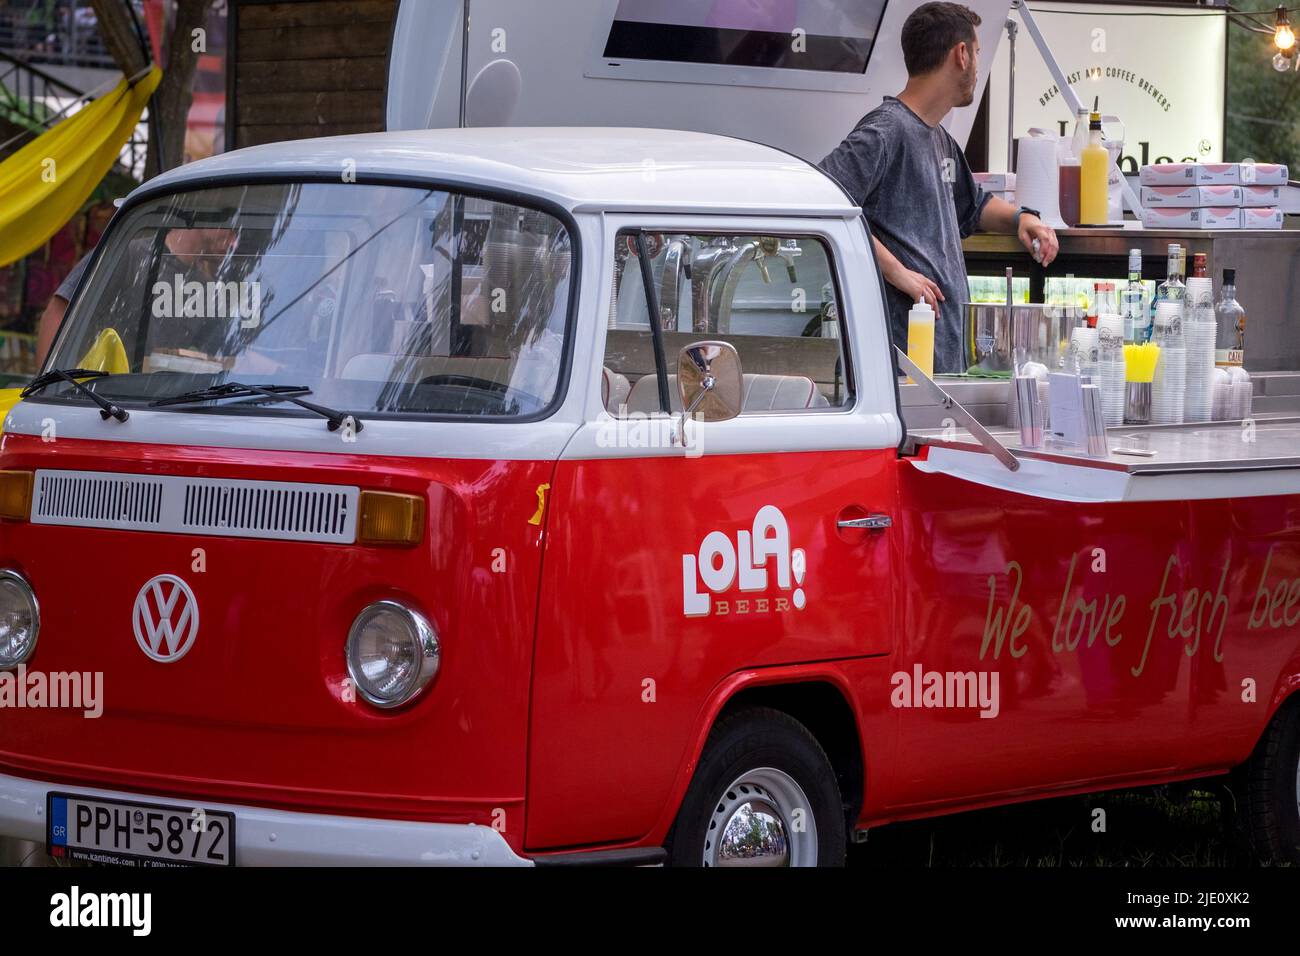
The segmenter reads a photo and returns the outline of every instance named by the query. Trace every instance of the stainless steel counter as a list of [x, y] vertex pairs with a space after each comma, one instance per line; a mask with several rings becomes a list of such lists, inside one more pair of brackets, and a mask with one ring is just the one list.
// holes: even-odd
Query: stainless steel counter
[[[1019, 432], [1005, 427], [1009, 382], [940, 375], [935, 381], [1018, 457], [1119, 471], [1133, 476], [1210, 471], [1242, 471], [1300, 467], [1300, 372], [1273, 372], [1253, 375], [1256, 392], [1250, 427], [1238, 421], [1175, 425], [1119, 426], [1107, 430], [1111, 453], [1105, 458], [1093, 458], [1076, 449], [1060, 448], [1025, 449], [1020, 446]], [[917, 445], [984, 451], [976, 439], [966, 429], [945, 423], [952, 413], [927, 399], [919, 386], [899, 383], [900, 393], [909, 439]], [[1153, 452], [1150, 456], [1122, 454], [1117, 449]]]
[[[1132, 476], [1209, 471], [1245, 471], [1300, 467], [1300, 416], [1266, 416], [1255, 419], [1250, 431], [1239, 422], [1230, 422], [1164, 426], [1124, 426], [1107, 429], [1111, 452], [1107, 458], [1091, 457], [1072, 449], [1023, 449], [1019, 443], [1019, 432], [1006, 429], [991, 429], [992, 434], [1019, 457], [1124, 472]], [[918, 444], [981, 451], [979, 443], [963, 429], [908, 432]], [[1153, 453], [1149, 457], [1123, 453], [1128, 449]]]

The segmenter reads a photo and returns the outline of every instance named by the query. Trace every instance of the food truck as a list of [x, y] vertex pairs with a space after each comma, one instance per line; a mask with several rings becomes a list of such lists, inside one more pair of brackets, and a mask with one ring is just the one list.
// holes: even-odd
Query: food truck
[[802, 157], [733, 136], [644, 127], [496, 127], [395, 131], [242, 149], [163, 174], [129, 196], [97, 252], [43, 372], [5, 419], [0, 455], [0, 763], [0, 835], [41, 845], [55, 859], [159, 864], [836, 865], [871, 826], [1036, 798], [1207, 778], [1231, 779], [1245, 833], [1262, 858], [1300, 861], [1300, 408], [1276, 408], [1247, 421], [1118, 429], [1110, 453], [1021, 447], [992, 409], [1006, 410], [1008, 382], [900, 380], [867, 223], [839, 186]]

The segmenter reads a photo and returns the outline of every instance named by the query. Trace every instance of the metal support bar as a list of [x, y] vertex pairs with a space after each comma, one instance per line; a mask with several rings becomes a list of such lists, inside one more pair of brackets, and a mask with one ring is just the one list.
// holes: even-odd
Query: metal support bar
[[914, 363], [903, 350], [895, 346], [896, 358], [901, 368], [938, 404], [947, 411], [975, 437], [978, 442], [1009, 470], [1013, 472], [1020, 470], [1020, 461], [1010, 450], [996, 439], [975, 417]]
[[[1076, 115], [1083, 105], [1075, 92], [1066, 80], [1065, 75], [1035, 21], [1025, 0], [1011, 0], [1011, 6], [1019, 15], [1050, 72], [1072, 115]], [[1115, 160], [1112, 164], [1112, 168], [1118, 171], [1122, 193], [1130, 209], [1140, 218], [1141, 214], [1141, 206], [1137, 195]]]
[[463, 5], [462, 28], [462, 44], [460, 70], [461, 75], [460, 81], [459, 128], [465, 128], [467, 124], [468, 63], [470, 31], [471, 0], [464, 0]]
[[1008, 97], [1007, 144], [1007, 168], [1010, 172], [1014, 167], [1013, 161], [1014, 147], [1014, 119], [1015, 111], [1016, 43], [1018, 27], [1014, 19], [1008, 18], [1005, 23], [1005, 27], [1009, 42], [1009, 74]]

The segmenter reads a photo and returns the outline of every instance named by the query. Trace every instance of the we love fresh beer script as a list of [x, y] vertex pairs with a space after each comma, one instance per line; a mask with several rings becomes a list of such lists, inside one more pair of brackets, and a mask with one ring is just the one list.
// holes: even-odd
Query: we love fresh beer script
[[[1181, 565], [1175, 554], [1166, 560], [1159, 594], [1147, 606], [1147, 629], [1140, 659], [1129, 671], [1134, 678], [1142, 675], [1156, 631], [1162, 627], [1169, 640], [1182, 639], [1186, 655], [1192, 658], [1203, 645], [1211, 646], [1215, 662], [1222, 662], [1222, 640], [1232, 606], [1225, 591], [1232, 563], [1226, 562], [1215, 587], [1179, 589], [1170, 585]], [[1051, 641], [1053, 653], [1074, 652], [1081, 644], [1091, 648], [1098, 637], [1113, 649], [1125, 640], [1124, 624], [1129, 602], [1126, 594], [1107, 591], [1087, 598], [1081, 593], [1070, 599], [1079, 573], [1079, 553], [1073, 555], [1055, 615]], [[1003, 577], [1010, 596], [1004, 603], [998, 600], [999, 575], [988, 575], [989, 599], [979, 657], [999, 660], [1004, 648], [1012, 659], [1019, 659], [1029, 648], [1020, 640], [1033, 622], [1033, 610], [1020, 599], [1024, 571], [1018, 561], [1009, 562]], [[1247, 630], [1291, 628], [1300, 622], [1300, 577], [1288, 578], [1272, 574], [1275, 544], [1265, 557], [1251, 605]], [[1094, 551], [1092, 570], [1105, 572], [1105, 552]]]

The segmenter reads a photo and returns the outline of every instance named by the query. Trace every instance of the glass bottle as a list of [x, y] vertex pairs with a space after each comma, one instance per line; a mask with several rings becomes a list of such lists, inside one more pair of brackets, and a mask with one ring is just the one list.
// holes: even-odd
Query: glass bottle
[[1124, 317], [1124, 338], [1126, 342], [1140, 344], [1149, 340], [1151, 333], [1151, 314], [1147, 307], [1145, 289], [1141, 276], [1141, 250], [1132, 248], [1129, 253], [1128, 272], [1128, 281], [1121, 294], [1121, 313]]
[[1183, 328], [1186, 350], [1186, 379], [1185, 422], [1202, 422], [1211, 420], [1214, 395], [1214, 370], [1216, 363], [1216, 319], [1212, 283], [1207, 273], [1207, 257], [1205, 253], [1196, 253], [1193, 258], [1192, 276], [1187, 280]]
[[1184, 250], [1177, 244], [1170, 244], [1167, 260], [1167, 279], [1158, 286], [1155, 298], [1157, 302], [1163, 300], [1185, 300], [1186, 287], [1182, 280], [1183, 260]]
[[1246, 323], [1246, 312], [1236, 299], [1235, 269], [1224, 269], [1220, 297], [1215, 309], [1217, 329], [1215, 363], [1217, 367], [1244, 367], [1244, 346]]

